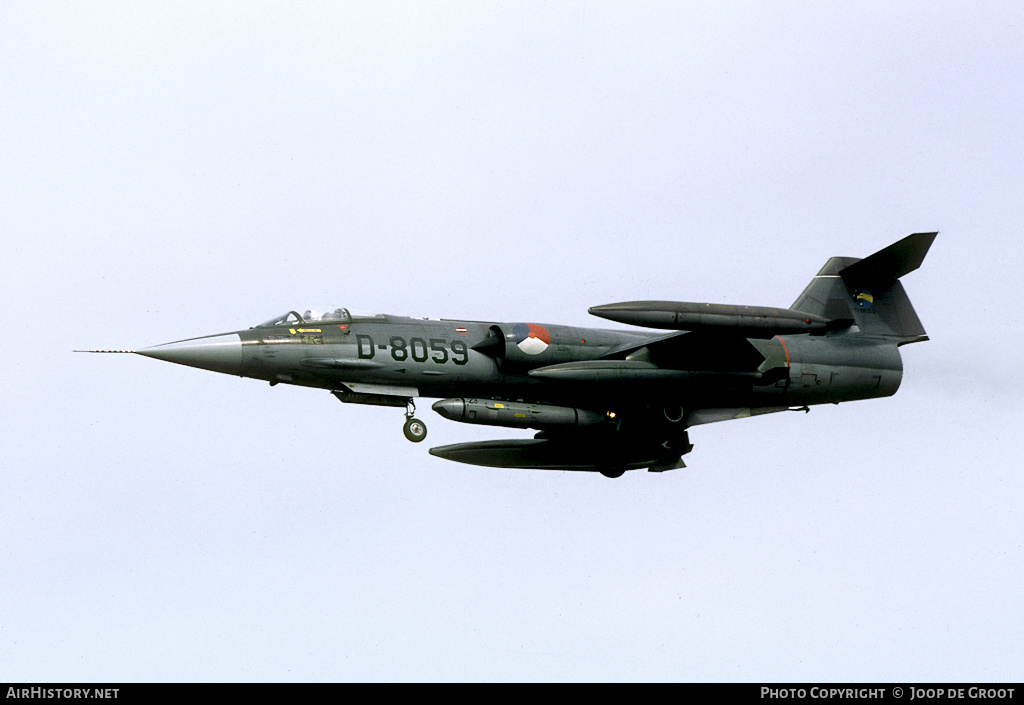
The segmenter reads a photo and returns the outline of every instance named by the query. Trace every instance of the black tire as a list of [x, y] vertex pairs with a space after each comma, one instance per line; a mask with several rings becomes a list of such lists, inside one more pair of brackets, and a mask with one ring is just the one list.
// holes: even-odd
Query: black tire
[[670, 424], [675, 425], [682, 421], [685, 416], [685, 411], [684, 407], [680, 405], [674, 406], [667, 406], [662, 409], [662, 413], [665, 420]]
[[605, 477], [613, 479], [621, 477], [625, 471], [625, 467], [599, 467], [599, 472]]
[[424, 440], [427, 435], [427, 427], [423, 422], [415, 418], [410, 418], [404, 423], [403, 432], [405, 436], [409, 441], [418, 443]]

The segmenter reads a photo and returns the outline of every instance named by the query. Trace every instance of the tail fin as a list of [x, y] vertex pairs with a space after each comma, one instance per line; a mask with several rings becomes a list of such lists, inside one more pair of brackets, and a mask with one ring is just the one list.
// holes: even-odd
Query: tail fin
[[832, 257], [790, 308], [832, 319], [852, 319], [861, 333], [895, 338], [900, 345], [929, 339], [898, 278], [919, 268], [937, 233], [933, 232], [912, 234], [864, 259]]

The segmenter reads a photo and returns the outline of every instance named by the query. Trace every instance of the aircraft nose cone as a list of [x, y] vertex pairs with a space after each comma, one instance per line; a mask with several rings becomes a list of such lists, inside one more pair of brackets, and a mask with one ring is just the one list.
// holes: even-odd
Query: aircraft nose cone
[[436, 402], [432, 405], [432, 409], [442, 416], [451, 420], [461, 421], [464, 414], [465, 404], [462, 398], [446, 399]]
[[228, 374], [241, 374], [242, 350], [241, 338], [238, 334], [233, 333], [189, 339], [150, 347], [135, 351], [140, 355], [175, 363]]

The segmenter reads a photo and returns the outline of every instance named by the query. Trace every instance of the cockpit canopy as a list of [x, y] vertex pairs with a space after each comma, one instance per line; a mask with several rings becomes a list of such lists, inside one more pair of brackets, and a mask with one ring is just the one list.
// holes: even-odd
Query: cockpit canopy
[[255, 327], [267, 327], [289, 325], [301, 325], [311, 323], [327, 322], [333, 324], [342, 323], [348, 323], [356, 319], [375, 318], [382, 318], [384, 314], [369, 314], [357, 312], [353, 312], [346, 308], [321, 307], [317, 308], [308, 308], [301, 314], [293, 310], [262, 323]]

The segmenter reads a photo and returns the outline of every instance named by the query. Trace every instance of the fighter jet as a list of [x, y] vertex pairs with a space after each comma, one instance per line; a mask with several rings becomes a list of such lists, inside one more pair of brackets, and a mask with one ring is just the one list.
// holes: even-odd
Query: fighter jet
[[450, 421], [538, 431], [534, 437], [454, 444], [429, 449], [432, 456], [489, 467], [592, 471], [614, 478], [633, 468], [659, 472], [685, 466], [681, 457], [692, 450], [687, 429], [703, 424], [789, 410], [807, 411], [811, 405], [893, 396], [903, 378], [899, 346], [928, 339], [899, 279], [920, 266], [937, 233], [915, 233], [863, 259], [832, 256], [789, 308], [661, 301], [635, 301], [592, 306], [590, 314], [619, 323], [656, 330], [606, 330], [522, 321], [486, 322], [364, 314], [342, 308], [292, 310], [246, 330], [193, 338], [128, 352], [193, 367], [270, 382], [326, 389], [344, 403], [405, 408], [404, 434], [413, 443], [426, 439], [426, 424], [414, 416], [416, 398], [438, 398], [431, 408]]

